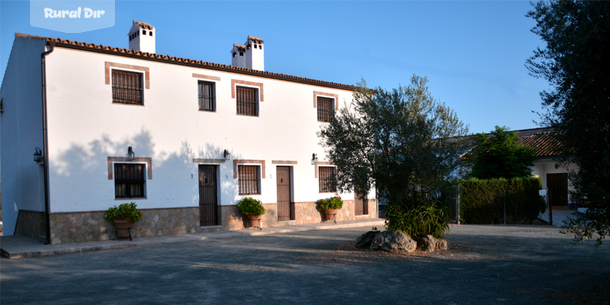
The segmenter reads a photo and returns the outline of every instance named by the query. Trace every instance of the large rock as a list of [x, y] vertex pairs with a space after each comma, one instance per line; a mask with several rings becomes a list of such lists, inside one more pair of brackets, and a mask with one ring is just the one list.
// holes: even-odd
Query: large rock
[[410, 237], [399, 231], [384, 231], [376, 234], [371, 243], [370, 250], [377, 250], [389, 252], [411, 252], [415, 251], [417, 247], [417, 243], [412, 239]]
[[356, 243], [356, 247], [363, 249], [370, 248], [372, 242], [375, 236], [379, 233], [381, 233], [378, 231], [369, 231], [357, 238]]
[[414, 238], [417, 243], [417, 249], [421, 251], [428, 252], [443, 250], [448, 250], [448, 245], [446, 239], [437, 239], [429, 234], [424, 235], [416, 236]]

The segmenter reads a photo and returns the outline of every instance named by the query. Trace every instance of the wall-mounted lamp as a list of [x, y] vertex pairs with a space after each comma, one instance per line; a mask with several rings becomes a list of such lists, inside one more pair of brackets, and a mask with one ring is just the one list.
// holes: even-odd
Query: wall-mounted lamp
[[128, 161], [133, 161], [135, 158], [135, 154], [131, 146], [129, 146], [128, 149]]
[[312, 158], [311, 162], [313, 166], [314, 165], [317, 164], [318, 158], [316, 153], [314, 153], [312, 154]]
[[40, 163], [44, 162], [43, 157], [43, 155], [41, 149], [38, 147], [35, 148], [35, 154], [34, 152], [33, 157], [35, 162], [40, 164]]
[[230, 155], [229, 151], [225, 149], [224, 152], [224, 156], [225, 160], [229, 160], [230, 159]]

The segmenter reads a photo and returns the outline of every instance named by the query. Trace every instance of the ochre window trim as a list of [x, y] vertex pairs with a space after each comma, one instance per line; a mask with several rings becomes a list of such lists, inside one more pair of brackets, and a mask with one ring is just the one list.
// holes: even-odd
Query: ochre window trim
[[265, 179], [266, 177], [266, 173], [265, 160], [252, 160], [238, 159], [234, 159], [233, 161], [233, 165], [234, 179], [238, 179], [238, 165], [243, 164], [260, 164], [261, 166], [262, 173], [261, 174], [261, 179]]
[[115, 162], [128, 163], [132, 162], [136, 163], [140, 163], [144, 162], [147, 163], [147, 167], [148, 179], [151, 180], [153, 179], [152, 172], [152, 158], [148, 157], [142, 157], [134, 158], [134, 159], [130, 161], [127, 157], [110, 157], [109, 155], [108, 160], [108, 180], [113, 180], [113, 172], [114, 168], [113, 163]]
[[201, 74], [193, 73], [192, 76], [193, 78], [202, 79], [210, 80], [215, 81], [221, 81], [221, 77], [214, 76], [210, 76]]
[[132, 70], [143, 71], [144, 73], [144, 77], [145, 89], [150, 89], [150, 76], [149, 69], [150, 68], [141, 66], [125, 64], [110, 62], [106, 61], [105, 64], [105, 84], [110, 86], [111, 82], [111, 71], [110, 67], [114, 67]]
[[264, 88], [263, 83], [252, 82], [240, 80], [232, 79], [231, 82], [232, 94], [232, 98], [235, 99], [236, 97], [236, 84], [240, 84], [242, 85], [254, 87], [258, 87], [259, 98], [259, 102], [264, 102]]
[[334, 98], [335, 103], [335, 107], [338, 112], [339, 108], [339, 98], [338, 94], [328, 93], [318, 91], [314, 91], [313, 94], [313, 107], [316, 108], [317, 108], [317, 100], [318, 96], [332, 98]]

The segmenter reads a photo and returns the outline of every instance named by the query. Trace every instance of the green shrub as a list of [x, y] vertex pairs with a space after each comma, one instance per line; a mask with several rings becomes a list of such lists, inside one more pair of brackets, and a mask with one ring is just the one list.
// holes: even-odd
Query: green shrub
[[139, 210], [138, 212], [136, 203], [133, 202], [129, 203], [125, 203], [109, 208], [104, 214], [104, 218], [110, 221], [118, 220], [122, 220], [134, 222], [138, 222], [142, 216], [142, 214]]
[[436, 238], [441, 238], [449, 230], [448, 219], [449, 214], [444, 206], [437, 204], [431, 205], [421, 205], [416, 207], [410, 208], [404, 205], [395, 205], [391, 204], [386, 207], [386, 226], [388, 230], [397, 231], [401, 231], [407, 235], [414, 236], [430, 234]]
[[[506, 209], [507, 221], [514, 223], [521, 222], [531, 222], [537, 218], [540, 213], [545, 211], [545, 205], [544, 200], [540, 197], [538, 192], [541, 187], [541, 179], [532, 177], [530, 178], [514, 178], [509, 180], [502, 178], [497, 179], [481, 180], [475, 178], [463, 181], [459, 181], [460, 193], [460, 220], [462, 223], [477, 224], [486, 224], [503, 223], [504, 219], [504, 203], [506, 199]], [[506, 189], [506, 198], [503, 194]]]
[[343, 205], [343, 202], [341, 198], [342, 197], [336, 196], [325, 199], [320, 199], [319, 202], [319, 206], [321, 210], [336, 209], [341, 209]]
[[261, 201], [257, 199], [255, 199], [251, 197], [245, 197], [237, 204], [237, 208], [242, 215], [263, 215], [267, 212], [263, 206]]

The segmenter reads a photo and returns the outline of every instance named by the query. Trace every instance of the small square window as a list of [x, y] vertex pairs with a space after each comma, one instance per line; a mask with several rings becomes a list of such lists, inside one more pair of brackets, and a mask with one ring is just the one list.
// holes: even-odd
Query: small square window
[[208, 111], [215, 111], [215, 83], [211, 82], [199, 81], [198, 86], [199, 110]]
[[259, 166], [254, 166], [238, 165], [238, 190], [240, 195], [260, 194], [260, 181]]
[[256, 88], [240, 87], [236, 87], [237, 96], [236, 100], [237, 104], [237, 114], [252, 116], [258, 116], [258, 91]]
[[143, 88], [142, 75], [141, 73], [118, 70], [112, 70], [112, 85], [113, 103], [119, 103], [130, 104], [143, 105]]
[[115, 199], [126, 198], [145, 198], [145, 164], [115, 163], [114, 166], [115, 188]]
[[321, 193], [336, 192], [336, 188], [335, 175], [336, 175], [334, 167], [319, 167], [319, 192]]

